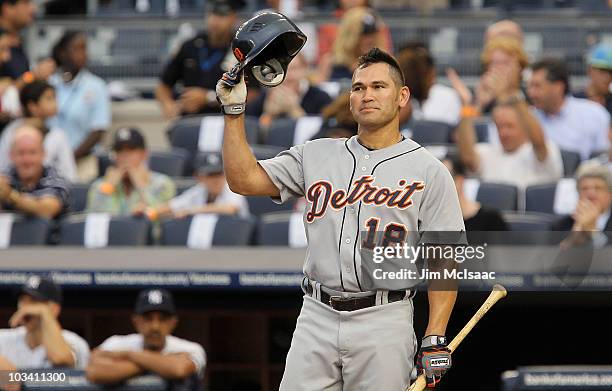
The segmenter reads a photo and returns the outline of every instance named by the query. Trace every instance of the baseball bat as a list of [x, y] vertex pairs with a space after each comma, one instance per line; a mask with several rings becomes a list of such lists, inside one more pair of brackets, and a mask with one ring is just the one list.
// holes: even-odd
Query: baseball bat
[[[496, 303], [507, 295], [506, 289], [500, 284], [495, 284], [493, 287], [491, 292], [486, 300], [478, 310], [449, 344], [448, 347], [451, 352], [454, 352], [459, 345], [481, 319], [491, 308]], [[406, 391], [423, 391], [426, 387], [426, 380], [424, 375], [420, 374], [416, 380]]]

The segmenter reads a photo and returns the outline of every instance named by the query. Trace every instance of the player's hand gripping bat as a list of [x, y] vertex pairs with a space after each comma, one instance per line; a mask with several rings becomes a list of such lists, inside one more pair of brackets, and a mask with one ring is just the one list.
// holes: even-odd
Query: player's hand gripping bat
[[[480, 320], [490, 309], [498, 301], [508, 295], [506, 290], [501, 284], [496, 284], [488, 297], [478, 310], [461, 330], [448, 345], [451, 353], [455, 351], [458, 346]], [[426, 387], [426, 380], [424, 375], [420, 374], [416, 380], [406, 391], [423, 391]]]

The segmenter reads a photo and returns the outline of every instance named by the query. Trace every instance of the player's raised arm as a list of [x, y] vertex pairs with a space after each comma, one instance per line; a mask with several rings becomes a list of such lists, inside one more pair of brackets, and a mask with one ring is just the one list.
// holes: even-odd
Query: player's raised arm
[[223, 150], [223, 159], [224, 169], [230, 189], [236, 193], [244, 195], [279, 196], [279, 191], [262, 167], [258, 163], [248, 144], [245, 133], [244, 109], [246, 100], [247, 90], [243, 75], [238, 83], [232, 80], [228, 80], [228, 72], [218, 83], [216, 89], [218, 97], [222, 105], [225, 120]]

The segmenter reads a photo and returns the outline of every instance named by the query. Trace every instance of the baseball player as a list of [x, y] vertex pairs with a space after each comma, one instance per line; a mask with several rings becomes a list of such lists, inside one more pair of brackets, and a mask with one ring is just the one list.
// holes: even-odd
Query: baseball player
[[[309, 245], [304, 267], [304, 299], [288, 355], [280, 389], [284, 391], [343, 390], [402, 391], [410, 384], [417, 344], [413, 328], [413, 289], [370, 291], [363, 288], [362, 255], [363, 240], [372, 240], [366, 232], [384, 231], [385, 238], [403, 239], [409, 233], [419, 233], [421, 243], [436, 243], [442, 235], [429, 235], [438, 231], [464, 232], [464, 225], [453, 181], [445, 166], [414, 141], [404, 138], [399, 130], [399, 110], [408, 104], [409, 94], [396, 59], [376, 47], [360, 58], [352, 79], [350, 109], [358, 125], [358, 135], [347, 139], [319, 139], [295, 146], [271, 159], [257, 162], [247, 144], [243, 111], [247, 93], [244, 77], [236, 84], [219, 80], [216, 90], [225, 112], [224, 167], [232, 191], [245, 195], [267, 195], [281, 203], [295, 197], [305, 196], [307, 203], [304, 220]], [[430, 386], [434, 386], [451, 366], [450, 353], [446, 346], [445, 330], [456, 298], [456, 291], [437, 291], [429, 288], [429, 324], [419, 350], [418, 366], [423, 368]]]

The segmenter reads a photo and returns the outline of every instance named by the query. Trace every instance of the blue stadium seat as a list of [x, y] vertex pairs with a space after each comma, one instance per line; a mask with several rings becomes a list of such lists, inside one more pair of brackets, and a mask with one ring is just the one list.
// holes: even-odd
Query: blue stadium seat
[[503, 217], [510, 228], [510, 232], [505, 233], [507, 244], [529, 244], [533, 245], [550, 244], [552, 240], [552, 235], [550, 231], [555, 217], [554, 215], [532, 212], [503, 212]]
[[518, 196], [518, 190], [516, 186], [506, 184], [485, 182], [481, 182], [477, 193], [476, 200], [484, 206], [503, 210], [512, 211], [517, 210]]
[[192, 177], [175, 177], [173, 178], [172, 178], [175, 184], [176, 188], [176, 194], [177, 196], [181, 194], [188, 189], [198, 183], [197, 180]]
[[296, 201], [292, 200], [288, 201], [282, 204], [278, 204], [272, 201], [270, 197], [263, 197], [247, 197], [247, 201], [249, 206], [249, 210], [252, 215], [256, 216], [260, 216], [267, 213], [282, 211], [289, 211], [293, 210]]
[[296, 120], [288, 118], [280, 118], [273, 121], [267, 135], [267, 145], [271, 145], [280, 147], [285, 148], [290, 148], [293, 144], [294, 137], [296, 124]]
[[259, 246], [289, 246], [289, 231], [290, 221], [292, 214], [291, 212], [277, 212], [275, 213], [271, 213], [261, 216], [257, 229], [256, 237], [257, 237], [256, 241]]
[[554, 202], [557, 185], [557, 183], [551, 183], [549, 184], [534, 185], [526, 187], [525, 195], [526, 199], [525, 210], [531, 212], [536, 212], [552, 214], [554, 213]]
[[[186, 150], [178, 148], [174, 148], [169, 151], [153, 151], [149, 153], [149, 168], [153, 171], [161, 173], [170, 176], [180, 176], [184, 173], [186, 164], [190, 157], [190, 155]], [[112, 165], [111, 159], [109, 154], [97, 154], [98, 164], [98, 177], [103, 176], [110, 165]]]
[[70, 211], [74, 213], [82, 212], [86, 209], [87, 203], [87, 196], [90, 184], [86, 183], [73, 183], [70, 187]]
[[[150, 244], [151, 240], [151, 223], [146, 218], [138, 218], [119, 216], [111, 217], [108, 230], [108, 246], [144, 246]], [[85, 242], [85, 231], [86, 213], [79, 215], [74, 215], [61, 222], [60, 229], [61, 233], [59, 243], [61, 245], [84, 246]]]
[[564, 176], [568, 177], [573, 176], [576, 170], [579, 165], [581, 160], [580, 158], [580, 154], [575, 152], [564, 150], [560, 150], [563, 163], [564, 172]]
[[[198, 143], [200, 132], [200, 128], [202, 120], [205, 116], [203, 115], [199, 115], [195, 116], [189, 116], [181, 118], [172, 124], [167, 131], [171, 145], [174, 147], [181, 148], [193, 153], [198, 152]], [[257, 143], [259, 131], [258, 119], [255, 117], [247, 116], [245, 119], [245, 125], [247, 136], [247, 141], [250, 143]]]
[[476, 134], [476, 140], [478, 143], [483, 142], [489, 142], [489, 131], [488, 127], [491, 120], [491, 118], [487, 117], [482, 117], [478, 118], [474, 121], [474, 125]]
[[29, 217], [17, 214], [14, 214], [14, 218], [11, 230], [9, 246], [20, 246], [24, 245], [31, 246], [41, 246], [46, 244], [48, 238], [50, 227], [50, 222], [45, 219], [41, 219], [33, 217]]
[[282, 147], [271, 145], [265, 145], [257, 144], [255, 145], [251, 145], [251, 149], [257, 160], [263, 160], [275, 157], [279, 153], [286, 149]]
[[423, 145], [432, 155], [441, 160], [448, 158], [454, 158], [458, 157], [457, 145], [453, 144], [447, 144], [429, 144]]
[[419, 120], [411, 122], [410, 126], [412, 132], [412, 139], [416, 142], [422, 145], [427, 144], [442, 144], [450, 142], [451, 133], [453, 129], [453, 127], [446, 123], [436, 121]]
[[[255, 219], [245, 219], [233, 216], [226, 216], [220, 215], [216, 224], [212, 240], [212, 246], [245, 246], [251, 243], [252, 236], [255, 225]], [[161, 224], [161, 228], [160, 245], [169, 246], [186, 246], [188, 241], [190, 227], [193, 217], [188, 217], [183, 219], [173, 219], [165, 221]]]

